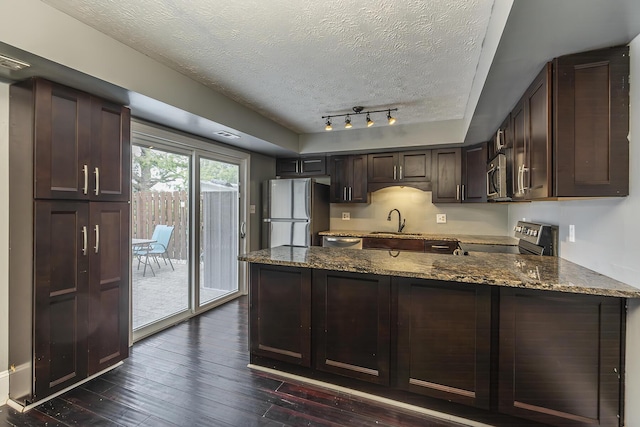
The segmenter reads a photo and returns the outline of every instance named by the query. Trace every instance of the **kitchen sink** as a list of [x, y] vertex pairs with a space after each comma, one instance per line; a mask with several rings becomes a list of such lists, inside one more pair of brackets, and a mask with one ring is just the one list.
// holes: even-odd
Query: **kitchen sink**
[[414, 236], [421, 235], [422, 233], [399, 232], [389, 231], [375, 231], [373, 232], [368, 233], [372, 235], [381, 234], [401, 235]]

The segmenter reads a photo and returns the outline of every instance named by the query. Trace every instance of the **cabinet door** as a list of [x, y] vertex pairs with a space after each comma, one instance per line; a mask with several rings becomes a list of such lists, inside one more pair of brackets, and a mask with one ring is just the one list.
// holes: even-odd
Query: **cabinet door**
[[461, 150], [458, 148], [451, 149], [443, 149], [433, 150], [433, 159], [435, 178], [435, 182], [432, 193], [432, 203], [456, 203], [461, 201]]
[[350, 179], [349, 202], [354, 203], [368, 203], [367, 182], [367, 155], [356, 155], [354, 156], [350, 156], [351, 170]]
[[38, 400], [67, 387], [87, 377], [87, 335], [89, 250], [88, 235], [89, 212], [88, 203], [79, 202], [35, 201], [35, 257], [34, 261], [35, 283], [34, 308], [34, 399]]
[[320, 157], [316, 157], [302, 158], [299, 160], [300, 164], [300, 176], [322, 176], [326, 174], [326, 159], [325, 155]]
[[106, 102], [97, 98], [92, 98], [91, 117], [91, 152], [92, 158], [90, 174], [90, 200], [113, 201], [128, 201], [130, 197], [131, 167], [130, 152], [130, 112], [128, 108]]
[[551, 65], [547, 64], [534, 81], [527, 92], [526, 99], [526, 116], [528, 120], [527, 124], [529, 133], [528, 140], [529, 162], [524, 174], [524, 178], [528, 199], [543, 199], [551, 196], [552, 184], [551, 172], [552, 150], [551, 140], [552, 136], [551, 121]]
[[579, 295], [564, 295], [557, 293], [503, 288], [500, 292], [499, 393], [499, 411], [556, 426], [619, 425], [622, 362], [621, 347], [623, 309], [624, 299]]
[[511, 114], [513, 127], [513, 147], [512, 151], [513, 161], [512, 176], [513, 186], [512, 184], [513, 192], [512, 198], [515, 200], [524, 200], [525, 194], [523, 176], [524, 171], [528, 166], [528, 161], [526, 139], [527, 124], [525, 113], [525, 102], [523, 97], [518, 103]]
[[485, 143], [477, 146], [464, 149], [462, 158], [463, 186], [461, 192], [462, 201], [466, 203], [483, 202], [487, 202], [486, 165], [488, 159], [487, 154], [487, 144]]
[[307, 367], [311, 367], [311, 270], [304, 268], [282, 267], [256, 264], [252, 264], [250, 280], [250, 305], [251, 317], [250, 340], [250, 351], [252, 355], [262, 356]]
[[276, 176], [294, 176], [298, 175], [299, 171], [299, 158], [277, 158], [276, 161]]
[[398, 158], [398, 179], [402, 182], [431, 182], [431, 150], [425, 150], [423, 151], [411, 151], [399, 153]]
[[332, 156], [330, 159], [330, 174], [331, 178], [330, 193], [330, 203], [339, 203], [348, 201], [347, 192], [348, 188], [349, 177], [351, 174], [351, 168], [349, 160], [349, 156]]
[[380, 276], [319, 270], [313, 270], [313, 327], [315, 363], [316, 369], [384, 385], [389, 385], [390, 351], [390, 280], [389, 276]]
[[554, 64], [554, 127], [556, 195], [562, 197], [605, 196], [628, 196], [629, 174], [629, 142], [627, 138], [629, 131], [629, 48], [625, 46], [558, 57]]
[[90, 296], [88, 321], [89, 329], [88, 355], [90, 376], [128, 357], [129, 305], [129, 256], [131, 248], [129, 234], [130, 215], [128, 203], [90, 203], [90, 228], [89, 233], [90, 275], [89, 292]]
[[91, 104], [90, 95], [37, 78], [34, 82], [35, 88], [35, 100], [34, 163], [35, 199], [89, 199], [91, 126]]
[[403, 389], [425, 395], [488, 409], [490, 404], [491, 293], [489, 287], [458, 284], [416, 279], [398, 279], [399, 284], [398, 307], [398, 386]]
[[398, 178], [398, 153], [377, 153], [377, 154], [368, 154], [368, 182], [370, 183], [383, 182], [388, 183], [396, 181]]

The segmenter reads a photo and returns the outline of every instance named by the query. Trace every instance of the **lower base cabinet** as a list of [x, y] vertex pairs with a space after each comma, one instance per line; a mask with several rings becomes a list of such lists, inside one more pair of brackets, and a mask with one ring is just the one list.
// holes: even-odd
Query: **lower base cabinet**
[[251, 264], [250, 291], [250, 351], [252, 355], [262, 356], [306, 367], [311, 367], [311, 270], [302, 268], [262, 265]]
[[322, 270], [313, 270], [313, 325], [315, 368], [321, 371], [329, 372], [384, 385], [389, 385], [390, 353], [390, 277]]
[[461, 284], [413, 279], [398, 279], [398, 326], [397, 330], [398, 366], [398, 386], [405, 390], [486, 409], [490, 408], [491, 354], [491, 289], [487, 286], [472, 286]]
[[503, 289], [500, 298], [500, 328], [499, 411], [505, 413], [555, 426], [621, 426], [622, 355], [624, 299], [512, 289]]
[[421, 395], [474, 407], [496, 417], [512, 416], [547, 425], [563, 427], [624, 425], [623, 406], [625, 299], [429, 280], [270, 265], [251, 264], [250, 324], [251, 356], [258, 364], [267, 363], [262, 358], [298, 365], [293, 369], [297, 374], [315, 377], [320, 371], [360, 380], [412, 393], [410, 401], [415, 404]]

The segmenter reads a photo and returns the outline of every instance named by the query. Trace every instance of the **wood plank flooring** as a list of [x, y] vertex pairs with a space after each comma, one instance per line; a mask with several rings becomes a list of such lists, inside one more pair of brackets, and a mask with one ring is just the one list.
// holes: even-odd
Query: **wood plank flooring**
[[290, 381], [283, 381], [275, 377], [248, 369], [248, 298], [242, 297], [135, 344], [124, 365], [88, 383], [37, 407], [25, 414], [20, 414], [6, 406], [0, 407], [0, 426], [147, 426], [151, 427], [176, 426], [405, 426], [452, 427], [461, 425], [424, 416]]

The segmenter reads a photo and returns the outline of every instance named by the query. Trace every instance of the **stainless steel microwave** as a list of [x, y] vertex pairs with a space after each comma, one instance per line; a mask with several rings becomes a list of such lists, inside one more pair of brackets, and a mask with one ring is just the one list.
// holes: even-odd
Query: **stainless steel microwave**
[[487, 163], [487, 199], [493, 201], [510, 201], [511, 199], [509, 193], [508, 186], [507, 157], [504, 153], [499, 153]]

